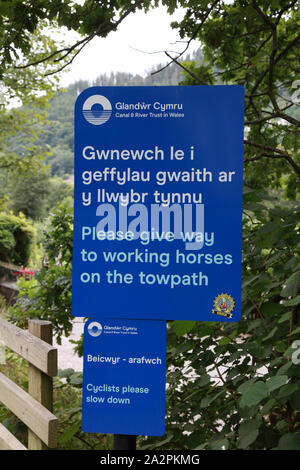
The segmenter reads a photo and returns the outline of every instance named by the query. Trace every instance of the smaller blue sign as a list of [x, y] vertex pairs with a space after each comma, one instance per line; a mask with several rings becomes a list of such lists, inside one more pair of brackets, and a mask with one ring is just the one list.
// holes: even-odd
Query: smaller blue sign
[[85, 324], [84, 339], [83, 400], [82, 413], [82, 428], [83, 432], [137, 435], [160, 436], [164, 435], [165, 409], [166, 355], [166, 321], [138, 320], [104, 319], [95, 321], [91, 320]]

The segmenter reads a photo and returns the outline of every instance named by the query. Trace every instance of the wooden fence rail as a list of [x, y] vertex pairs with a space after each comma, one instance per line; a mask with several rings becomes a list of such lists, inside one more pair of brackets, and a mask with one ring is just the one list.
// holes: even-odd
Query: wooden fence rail
[[[57, 427], [58, 421], [53, 412], [53, 378], [57, 373], [57, 349], [52, 346], [52, 326], [50, 322], [38, 320], [29, 320], [29, 331], [23, 330], [5, 320], [0, 318], [0, 340], [10, 349], [29, 362], [28, 383], [28, 393], [0, 372], [0, 401], [16, 415], [28, 428], [28, 450], [40, 450], [57, 447]], [[22, 450], [26, 449], [5, 427], [0, 424], [0, 450]]]

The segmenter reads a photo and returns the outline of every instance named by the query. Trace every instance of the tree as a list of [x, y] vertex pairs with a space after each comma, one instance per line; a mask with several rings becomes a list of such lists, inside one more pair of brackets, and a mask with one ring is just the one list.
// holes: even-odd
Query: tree
[[[37, 124], [45, 122], [46, 117], [45, 108], [56, 87], [57, 74], [68, 66], [82, 49], [96, 36], [105, 36], [111, 31], [115, 30], [124, 19], [138, 7], [149, 2], [137, 1], [133, 3], [124, 0], [120, 5], [118, 1], [104, 2], [86, 0], [82, 6], [74, 2], [58, 0], [37, 0], [33, 2], [18, 0], [0, 2], [0, 106], [1, 110], [0, 121], [0, 171], [31, 171], [39, 168], [47, 150], [41, 149], [35, 145]], [[64, 41], [54, 40], [52, 32], [56, 32], [63, 27], [74, 30], [84, 36], [74, 44], [68, 44]], [[12, 143], [16, 136], [21, 136], [24, 143], [22, 151], [15, 152]]]
[[[300, 323], [300, 232], [299, 225], [300, 207], [298, 195], [299, 159], [296, 133], [299, 126], [299, 114], [295, 97], [296, 82], [299, 60], [299, 34], [297, 26], [299, 15], [295, 1], [277, 0], [235, 0], [230, 3], [220, 1], [163, 1], [171, 10], [179, 6], [188, 6], [184, 21], [173, 25], [188, 37], [185, 50], [196, 37], [201, 41], [205, 63], [183, 63], [186, 76], [184, 83], [192, 85], [214, 83], [243, 84], [246, 92], [245, 113], [245, 169], [243, 253], [243, 303], [242, 318], [239, 323], [171, 322], [168, 329], [168, 376], [166, 437], [147, 439], [140, 443], [144, 448], [213, 449], [300, 449], [300, 382], [297, 345]], [[71, 220], [61, 207], [61, 213], [54, 215], [49, 252], [64, 259], [58, 276], [52, 263], [48, 272], [43, 271], [34, 297], [27, 292], [30, 316], [39, 311], [45, 318], [53, 318], [57, 331], [68, 330], [64, 324], [70, 317]], [[172, 56], [167, 52], [171, 62], [180, 63], [182, 55]], [[149, 6], [151, 2], [141, 2], [139, 6]], [[113, 7], [125, 7], [123, 2]], [[92, 7], [97, 2], [86, 2]], [[98, 31], [93, 24], [92, 31]]]
[[201, 40], [204, 62], [200, 65], [195, 62], [180, 64], [181, 55], [169, 56], [170, 60], [184, 67], [186, 77], [183, 84], [194, 85], [220, 83], [245, 85], [245, 184], [244, 192], [242, 320], [237, 324], [229, 324], [186, 322], [173, 322], [169, 329], [168, 351], [167, 434], [162, 440], [146, 439], [143, 444], [144, 448], [168, 446], [174, 448], [213, 449], [300, 449], [300, 387], [297, 345], [300, 331], [300, 244], [299, 221], [300, 211], [299, 194], [299, 102], [295, 94], [299, 67], [299, 12], [294, 1], [241, 1], [228, 2], [190, 2], [184, 20], [174, 25], [179, 28], [182, 35], [188, 35], [187, 48], [192, 38]]
[[21, 178], [16, 178], [15, 176], [11, 178], [10, 185], [9, 195], [11, 199], [11, 208], [17, 215], [20, 211], [27, 217], [35, 220], [40, 219], [46, 215], [46, 201], [50, 194], [50, 177], [48, 172], [44, 170], [27, 175], [25, 175]]
[[[189, 70], [185, 84], [203, 84], [218, 83], [243, 85], [245, 89], [245, 181], [253, 187], [262, 188], [268, 186], [279, 187], [284, 177], [287, 193], [292, 197], [299, 191], [300, 163], [298, 132], [300, 121], [300, 101], [299, 97], [300, 83], [298, 79], [300, 54], [299, 47], [300, 37], [298, 25], [300, 14], [296, 1], [278, 0], [271, 1], [241, 0], [228, 3], [218, 1], [210, 2], [203, 1], [190, 2], [184, 20], [179, 23], [174, 23], [174, 27], [178, 28], [182, 37], [186, 36], [190, 38], [187, 43], [187, 47], [192, 39], [199, 39], [203, 46], [204, 60], [200, 67], [195, 66]], [[181, 54], [171, 60], [178, 62]]]
[[[299, 124], [299, 108], [295, 110], [295, 97], [300, 84], [295, 80], [299, 62], [299, 33], [297, 23], [299, 16], [296, 0], [235, 0], [229, 4], [220, 0], [210, 1], [163, 0], [159, 3], [167, 6], [170, 13], [180, 6], [187, 8], [184, 19], [172, 26], [179, 28], [182, 38], [189, 37], [183, 51], [175, 57], [166, 52], [172, 62], [178, 62], [192, 40], [197, 39], [203, 44], [204, 64], [189, 73], [194, 84], [225, 83], [242, 84], [246, 87], [245, 123], [249, 130], [245, 138], [247, 173], [248, 179], [257, 179], [255, 173], [263, 168], [266, 182], [278, 187], [280, 176], [284, 175], [288, 166], [292, 167], [287, 183], [289, 194], [296, 194], [296, 178], [300, 173], [299, 157], [295, 132]], [[72, 62], [78, 53], [96, 36], [106, 37], [109, 32], [116, 30], [120, 23], [137, 9], [147, 10], [159, 4], [158, 0], [148, 0], [101, 2], [94, 0], [87, 0], [81, 5], [71, 2], [38, 0], [34, 2], [15, 0], [1, 3], [0, 10], [3, 19], [0, 29], [1, 36], [0, 49], [2, 59], [0, 63], [0, 75], [8, 88], [15, 82], [16, 74], [24, 73], [27, 81], [32, 73], [41, 73], [41, 67], [48, 78], [54, 73], [63, 69]], [[59, 45], [37, 33], [50, 25], [72, 29], [84, 36], [73, 45]], [[46, 44], [45, 51], [40, 47], [41, 41]]]
[[36, 278], [29, 281], [22, 279], [20, 281], [20, 292], [15, 306], [10, 309], [10, 320], [24, 326], [24, 309], [26, 309], [26, 318], [38, 318], [51, 321], [58, 341], [60, 344], [62, 335], [67, 336], [71, 334], [72, 330], [71, 298], [72, 271], [73, 227], [73, 218], [72, 209], [66, 202], [62, 205], [58, 205], [56, 209], [50, 214], [48, 223], [45, 224], [45, 235], [44, 239], [45, 257], [42, 269], [38, 273]]
[[8, 197], [7, 207], [16, 214], [21, 213], [28, 218], [35, 220], [41, 220], [49, 216], [49, 214], [56, 205], [60, 204], [66, 200], [73, 202], [73, 186], [56, 176], [51, 179], [49, 169], [42, 169], [44, 170], [27, 175], [22, 176], [22, 178], [18, 178], [14, 175], [9, 178], [9, 184], [6, 190]]
[[8, 213], [0, 213], [0, 260], [24, 266], [29, 261], [30, 251], [35, 235], [35, 230], [26, 220], [23, 214], [21, 214], [17, 217], [8, 212]]
[[[1, 39], [0, 46], [1, 57], [0, 66], [0, 78], [5, 77], [7, 66], [12, 66], [14, 71], [26, 69], [30, 67], [38, 68], [42, 63], [48, 66], [47, 76], [60, 71], [72, 62], [78, 53], [96, 36], [106, 37], [109, 32], [115, 31], [124, 19], [139, 8], [149, 9], [152, 0], [134, 0], [114, 0], [110, 1], [86, 0], [81, 5], [74, 1], [54, 0], [36, 0], [32, 2], [21, 0], [13, 0], [9, 2], [1, 2], [0, 9], [2, 20], [0, 27], [0, 35]], [[52, 40], [51, 49], [47, 47], [43, 50], [35, 50], [32, 40], [36, 33], [50, 26], [64, 27], [75, 31], [84, 36], [72, 45], [62, 45], [56, 44]], [[55, 65], [56, 69], [52, 70]], [[18, 62], [22, 59], [22, 63]]]

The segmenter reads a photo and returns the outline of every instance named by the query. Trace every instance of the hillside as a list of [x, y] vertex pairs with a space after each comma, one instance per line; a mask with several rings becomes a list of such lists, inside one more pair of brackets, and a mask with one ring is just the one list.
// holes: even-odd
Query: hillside
[[[74, 133], [73, 128], [73, 121], [74, 117], [73, 110], [76, 97], [85, 89], [91, 86], [150, 86], [177, 85], [182, 79], [182, 69], [174, 63], [157, 74], [152, 75], [153, 71], [158, 70], [163, 66], [160, 66], [150, 71], [146, 77], [122, 72], [112, 73], [109, 75], [101, 74], [93, 81], [80, 80], [73, 83], [65, 91], [60, 93], [52, 99], [48, 113], [48, 122], [39, 133], [40, 136], [38, 144], [44, 148], [52, 149], [52, 155], [46, 158], [46, 163], [51, 166], [51, 176], [59, 176], [68, 179], [68, 175], [73, 174], [73, 137]], [[196, 60], [200, 62], [202, 58], [200, 49], [191, 56], [186, 56], [184, 60]]]

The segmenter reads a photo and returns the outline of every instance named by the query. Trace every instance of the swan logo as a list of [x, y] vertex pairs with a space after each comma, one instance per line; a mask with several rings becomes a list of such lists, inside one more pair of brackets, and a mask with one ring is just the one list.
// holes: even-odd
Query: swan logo
[[82, 111], [83, 115], [87, 122], [94, 125], [102, 125], [110, 119], [112, 111], [112, 107], [110, 101], [105, 97], [101, 95], [93, 95], [86, 99], [83, 105]]
[[91, 322], [88, 326], [88, 332], [90, 335], [91, 336], [96, 337], [100, 335], [101, 335], [102, 331], [102, 325], [100, 323], [96, 322]]

